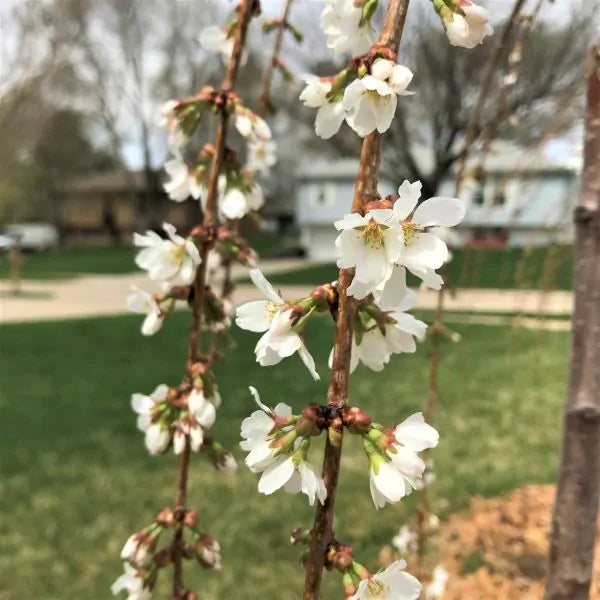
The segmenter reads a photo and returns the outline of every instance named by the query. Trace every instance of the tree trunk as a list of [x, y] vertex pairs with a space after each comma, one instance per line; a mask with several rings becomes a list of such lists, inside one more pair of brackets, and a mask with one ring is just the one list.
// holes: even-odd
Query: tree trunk
[[580, 202], [575, 211], [576, 235], [575, 303], [570, 381], [565, 411], [562, 453], [558, 485], [553, 514], [549, 563], [549, 574], [545, 596], [545, 600], [583, 600], [588, 598], [593, 570], [596, 524], [600, 491], [600, 43], [591, 52], [588, 74], [587, 111], [585, 138], [585, 158]]

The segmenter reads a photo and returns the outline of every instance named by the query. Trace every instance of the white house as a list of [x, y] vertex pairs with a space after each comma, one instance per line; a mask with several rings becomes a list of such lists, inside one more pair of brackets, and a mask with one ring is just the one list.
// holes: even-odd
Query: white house
[[[572, 208], [576, 199], [580, 166], [572, 161], [552, 161], [541, 152], [532, 152], [505, 142], [496, 142], [484, 156], [474, 158], [470, 163], [461, 196], [467, 206], [467, 214], [462, 224], [456, 228], [456, 239], [460, 245], [508, 245], [513, 246], [544, 245], [554, 241], [569, 243], [573, 241]], [[348, 212], [351, 205], [358, 162], [352, 158], [305, 166], [298, 173], [299, 183], [296, 201], [296, 218], [301, 234], [301, 244], [309, 259], [317, 261], [334, 261], [334, 241], [337, 233], [332, 224]], [[403, 179], [401, 175], [396, 182], [380, 181], [379, 190], [382, 196], [395, 192]], [[441, 184], [438, 196], [453, 196], [454, 181], [450, 178]]]

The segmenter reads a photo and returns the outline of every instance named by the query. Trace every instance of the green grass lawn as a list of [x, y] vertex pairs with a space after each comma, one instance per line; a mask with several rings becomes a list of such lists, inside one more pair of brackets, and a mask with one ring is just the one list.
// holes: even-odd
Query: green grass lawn
[[[176, 462], [175, 456], [149, 457], [129, 406], [130, 392], [150, 392], [159, 382], [178, 384], [182, 372], [189, 315], [176, 312], [157, 336], [144, 340], [139, 334], [140, 319], [135, 316], [8, 326], [1, 327], [3, 356], [0, 368], [0, 440], [0, 599], [5, 600], [96, 600], [110, 597], [109, 586], [122, 568], [117, 554], [129, 534], [147, 523], [162, 506], [173, 502]], [[438, 474], [435, 492], [442, 515], [463, 507], [474, 494], [496, 495], [530, 482], [551, 482], [555, 476], [562, 406], [566, 383], [568, 335], [461, 324], [463, 343], [444, 345], [440, 376], [439, 447], [434, 453]], [[287, 543], [292, 527], [311, 524], [312, 512], [304, 497], [279, 493], [267, 498], [257, 495], [257, 477], [242, 467], [233, 479], [215, 472], [200, 456], [193, 456], [190, 501], [199, 508], [199, 519], [222, 543], [224, 571], [210, 574], [193, 564], [186, 566], [187, 580], [205, 599], [290, 600], [299, 598], [302, 576], [295, 549]], [[241, 420], [254, 409], [246, 386], [255, 384], [266, 403], [288, 402], [298, 411], [305, 403], [324, 399], [325, 382], [314, 384], [296, 356], [276, 368], [260, 368], [251, 356], [257, 335], [234, 331], [237, 348], [220, 370], [223, 401], [214, 433], [242, 459], [237, 445]], [[414, 500], [376, 512], [370, 499], [366, 462], [358, 438], [346, 440], [336, 525], [338, 536], [354, 545], [356, 557], [375, 569], [378, 549], [389, 540], [410, 512]], [[382, 374], [358, 369], [351, 384], [351, 401], [366, 408], [377, 421], [392, 424], [420, 408], [426, 392], [429, 353], [425, 343], [414, 356], [398, 356]], [[308, 343], [324, 376], [332, 329], [325, 326], [310, 329]], [[326, 573], [324, 600], [343, 597], [338, 577]], [[312, 460], [319, 461], [319, 447], [314, 447]]]
[[[553, 246], [549, 248], [522, 249], [518, 248], [503, 249], [493, 248], [462, 248], [453, 251], [454, 258], [450, 264], [450, 282], [460, 288], [534, 289], [565, 290], [572, 289], [573, 248], [569, 246]], [[337, 278], [337, 268], [333, 263], [314, 265], [299, 270], [271, 274], [269, 278], [272, 282], [280, 285], [291, 284], [315, 284], [319, 282], [331, 281]], [[409, 274], [410, 285], [418, 285], [418, 280]]]
[[[24, 279], [35, 279], [52, 280], [72, 278], [84, 274], [116, 274], [129, 273], [138, 270], [134, 262], [136, 250], [133, 246], [109, 246], [105, 247], [72, 248], [58, 251], [54, 250], [24, 254], [21, 276]], [[279, 255], [295, 245], [295, 239], [271, 235], [251, 234], [248, 239], [252, 246], [265, 258]], [[0, 279], [7, 279], [10, 275], [10, 267], [7, 253], [2, 253], [0, 257]]]
[[[129, 246], [111, 246], [103, 247], [76, 248], [58, 251], [47, 251], [28, 254], [24, 254], [21, 276], [24, 279], [46, 279], [50, 280], [71, 278], [83, 274], [112, 274], [129, 273], [137, 270], [134, 261], [134, 248]], [[0, 256], [0, 278], [7, 278], [10, 274], [10, 268], [6, 252]]]

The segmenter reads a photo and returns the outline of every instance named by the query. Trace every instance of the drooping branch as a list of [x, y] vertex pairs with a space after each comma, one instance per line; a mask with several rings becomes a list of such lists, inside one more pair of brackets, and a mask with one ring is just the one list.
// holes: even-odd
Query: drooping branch
[[[313, 527], [311, 531], [309, 551], [306, 564], [306, 571], [303, 600], [318, 600], [327, 547], [333, 539], [333, 521], [336, 495], [340, 469], [342, 442], [342, 427], [337, 427], [334, 421], [326, 441], [323, 468], [323, 477], [327, 491], [327, 497], [324, 503], [317, 506]], [[356, 301], [346, 293], [353, 276], [353, 269], [344, 269], [340, 271], [338, 282], [338, 307], [331, 374], [327, 394], [328, 406], [335, 409], [347, 404], [354, 315], [356, 311]], [[352, 212], [359, 212], [366, 203], [378, 196], [377, 189], [378, 173], [381, 157], [382, 143], [381, 134], [374, 132], [364, 138], [361, 152], [359, 170], [356, 181], [352, 207]], [[401, 38], [408, 8], [409, 0], [390, 0], [381, 34], [377, 44], [397, 53]]]
[[[521, 10], [524, 4], [524, 0], [516, 0], [510, 16], [499, 37], [486, 65], [474, 109], [470, 117], [467, 127], [464, 145], [460, 153], [460, 160], [455, 182], [454, 196], [459, 198], [466, 173], [466, 166], [474, 145], [480, 134], [480, 124], [482, 111], [489, 94], [494, 75], [506, 50], [506, 44], [511, 33], [518, 21]], [[448, 332], [444, 325], [445, 297], [449, 283], [449, 269], [443, 268], [444, 284], [438, 295], [434, 321], [430, 328], [431, 342], [429, 376], [427, 397], [424, 409], [424, 415], [427, 422], [433, 422], [438, 402], [438, 382], [441, 340]], [[419, 494], [418, 513], [417, 552], [419, 559], [425, 555], [426, 533], [429, 511], [429, 505], [427, 491], [427, 482], [425, 479]]]
[[[218, 178], [222, 169], [229, 116], [227, 110], [221, 110], [214, 145], [214, 150], [207, 188], [207, 196], [203, 214], [203, 229], [207, 240], [203, 241], [200, 253], [202, 261], [197, 271], [194, 283], [193, 306], [193, 314], [188, 345], [187, 367], [188, 377], [193, 380], [199, 358], [201, 330], [207, 271], [206, 263], [211, 240], [207, 232], [218, 223]], [[183, 519], [185, 515], [190, 451], [190, 444], [188, 439], [180, 459], [179, 475], [175, 503], [175, 514], [178, 521], [174, 536], [172, 549], [173, 557], [173, 597], [178, 600], [184, 592], [182, 577], [183, 545]], [[231, 91], [235, 83], [246, 38], [248, 26], [255, 7], [255, 0], [242, 0], [239, 6], [239, 19], [232, 53], [221, 86], [223, 92]]]
[[588, 598], [593, 569], [596, 522], [600, 497], [600, 43], [592, 49], [588, 70], [587, 114], [585, 133], [585, 155], [580, 202], [575, 211], [576, 232], [575, 305], [572, 323], [573, 333], [570, 381], [564, 416], [562, 453], [557, 493], [554, 505], [549, 563], [549, 574], [545, 596], [545, 600], [583, 600]]

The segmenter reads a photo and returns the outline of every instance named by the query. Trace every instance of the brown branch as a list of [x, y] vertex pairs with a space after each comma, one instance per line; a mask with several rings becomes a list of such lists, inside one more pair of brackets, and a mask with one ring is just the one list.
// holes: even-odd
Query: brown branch
[[[283, 38], [293, 0], [286, 0], [282, 17], [278, 25], [273, 50], [263, 76], [259, 105], [257, 114], [263, 118], [267, 115], [271, 94], [271, 89], [274, 71], [282, 46]], [[232, 275], [232, 260], [229, 258], [223, 266], [223, 271], [224, 275], [221, 290], [221, 298], [225, 299], [231, 297], [235, 289], [235, 286]], [[230, 228], [233, 234], [239, 232], [239, 220], [234, 220], [231, 224]]]
[[[326, 550], [333, 538], [333, 522], [342, 447], [342, 431], [336, 431], [337, 442], [333, 443], [329, 435], [326, 442], [323, 467], [323, 477], [327, 491], [327, 497], [324, 504], [317, 503], [315, 518], [310, 538], [309, 552], [306, 563], [306, 571], [303, 600], [319, 600], [320, 590]], [[353, 276], [353, 269], [342, 269], [339, 274], [338, 285], [339, 306], [336, 326], [332, 366], [326, 401], [330, 407], [339, 408], [347, 404], [349, 381], [349, 371], [353, 330], [353, 321], [357, 305], [354, 300], [346, 294]], [[366, 202], [378, 196], [377, 187], [378, 172], [382, 147], [381, 134], [374, 132], [367, 136], [363, 141], [352, 207], [353, 212], [359, 212]], [[397, 53], [410, 0], [390, 0], [381, 34], [377, 44]]]
[[276, 65], [280, 54], [282, 45], [284, 32], [286, 28], [291, 7], [293, 0], [286, 0], [286, 2], [280, 23], [278, 25], [273, 50], [265, 71], [262, 82], [262, 90], [260, 96], [260, 100], [258, 114], [263, 117], [267, 114], [269, 106], [271, 94], [271, 89], [274, 71]]
[[[183, 597], [184, 589], [182, 577], [183, 547], [183, 519], [185, 515], [190, 454], [189, 439], [186, 443], [180, 459], [179, 474], [175, 503], [176, 517], [178, 521], [172, 544], [173, 560], [173, 599], [178, 600]], [[202, 261], [197, 271], [194, 286], [193, 316], [189, 337], [187, 363], [188, 378], [192, 379], [199, 356], [203, 306], [206, 285], [207, 257], [211, 240], [207, 239], [202, 244], [200, 253]], [[203, 215], [203, 225], [205, 231], [218, 224], [218, 178], [222, 168], [228, 124], [228, 112], [222, 109], [214, 143], [215, 151], [213, 156], [207, 190], [207, 198]], [[236, 79], [246, 38], [247, 28], [254, 10], [255, 0], [242, 0], [239, 6], [239, 20], [232, 53], [221, 86], [224, 92], [232, 90]]]
[[585, 133], [585, 155], [580, 202], [575, 211], [576, 231], [575, 306], [572, 323], [573, 333], [570, 381], [564, 415], [562, 456], [552, 522], [549, 573], [545, 596], [545, 600], [584, 600], [588, 599], [593, 569], [596, 525], [600, 495], [600, 43], [591, 51], [588, 75], [587, 110]]
[[455, 196], [458, 197], [460, 192], [465, 173], [467, 160], [472, 146], [475, 142], [479, 134], [481, 116], [485, 102], [490, 91], [494, 73], [502, 57], [510, 35], [517, 21], [525, 0], [516, 0], [509, 18], [501, 34], [496, 41], [496, 44], [485, 67], [477, 100], [467, 127], [467, 131], [456, 178], [456, 183]]

